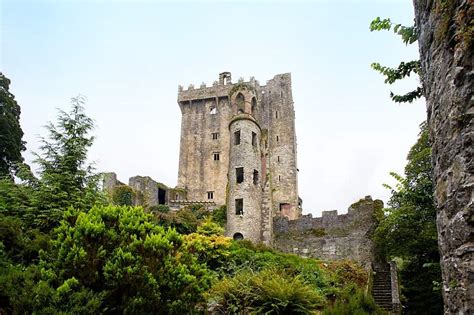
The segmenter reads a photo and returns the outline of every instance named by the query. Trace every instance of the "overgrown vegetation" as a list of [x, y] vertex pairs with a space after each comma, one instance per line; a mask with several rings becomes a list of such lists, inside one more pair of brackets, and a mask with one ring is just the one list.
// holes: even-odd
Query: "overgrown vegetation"
[[118, 186], [108, 199], [99, 189], [98, 178], [91, 166], [86, 164], [87, 152], [94, 139], [90, 133], [94, 126], [92, 120], [84, 114], [84, 98], [73, 98], [70, 112], [60, 111], [57, 122], [48, 124], [48, 137], [43, 139], [43, 145], [36, 161], [40, 169], [38, 178], [24, 164], [0, 179], [0, 313], [13, 314], [25, 313], [54, 314], [114, 313], [161, 314], [214, 313], [220, 310], [230, 313], [267, 313], [271, 314], [312, 313], [329, 307], [355, 290], [363, 290], [367, 283], [367, 274], [360, 266], [350, 262], [327, 263], [285, 254], [244, 241], [233, 241], [223, 235], [227, 208], [221, 207], [211, 212], [195, 204], [175, 212], [163, 205], [147, 208], [133, 207], [134, 199], [140, 197], [128, 186]]
[[418, 140], [412, 147], [407, 157], [408, 162], [405, 168], [405, 177], [392, 172], [391, 174], [398, 182], [395, 187], [386, 186], [392, 191], [385, 217], [380, 223], [375, 233], [374, 239], [380, 256], [399, 261], [401, 286], [405, 307], [411, 313], [418, 313], [441, 314], [443, 310], [440, 284], [441, 280], [436, 224], [436, 209], [434, 203], [431, 158], [427, 125], [423, 123], [421, 129]]

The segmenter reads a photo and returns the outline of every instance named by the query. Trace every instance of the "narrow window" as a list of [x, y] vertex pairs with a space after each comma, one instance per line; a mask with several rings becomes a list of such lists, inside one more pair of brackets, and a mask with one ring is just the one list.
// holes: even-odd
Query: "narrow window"
[[245, 111], [245, 100], [244, 96], [240, 93], [239, 93], [236, 98], [237, 107], [238, 109], [238, 113], [244, 113]]
[[179, 194], [177, 194], [176, 193], [175, 200], [179, 200]]
[[254, 185], [257, 185], [258, 183], [258, 178], [259, 172], [256, 170], [254, 170], [253, 173], [253, 181]]
[[219, 133], [215, 132], [216, 133], [212, 133], [212, 139], [214, 140], [218, 139], [219, 135]]
[[236, 182], [238, 183], [242, 183], [244, 180], [244, 168], [242, 167], [238, 167], [240, 168], [236, 168]]
[[279, 174], [278, 179], [280, 182], [281, 180], [281, 176]]
[[210, 109], [210, 114], [212, 115], [217, 114], [217, 108], [215, 106], [211, 106]]
[[243, 213], [243, 199], [239, 198], [241, 199], [235, 199], [235, 205], [236, 215], [242, 215]]
[[213, 199], [214, 193], [213, 191], [208, 191], [207, 194], [207, 198], [209, 199]]
[[278, 118], [278, 111], [276, 111], [275, 114], [275, 118]]
[[219, 161], [220, 158], [220, 154], [218, 152], [214, 152], [216, 153], [213, 153], [213, 157], [214, 161]]
[[277, 156], [277, 161], [280, 162], [280, 156]]
[[280, 91], [280, 97], [283, 98], [283, 93], [284, 92]]
[[234, 145], [239, 145], [241, 140], [241, 134], [240, 130], [235, 132], [234, 133]]
[[257, 134], [253, 132], [252, 133], [252, 144], [253, 146], [257, 146]]
[[251, 109], [253, 115], [256, 112], [257, 108], [257, 102], [255, 98], [255, 97], [252, 98]]
[[276, 140], [278, 143], [279, 139], [279, 136], [276, 136]]

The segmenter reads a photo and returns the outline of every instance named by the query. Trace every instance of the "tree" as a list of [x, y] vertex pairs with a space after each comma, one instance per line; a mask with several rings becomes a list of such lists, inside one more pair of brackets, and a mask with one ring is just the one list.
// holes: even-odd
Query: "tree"
[[26, 148], [25, 143], [22, 139], [23, 135], [19, 120], [21, 111], [20, 107], [15, 100], [14, 95], [9, 92], [10, 80], [0, 71], [0, 177], [11, 177], [14, 170], [16, 170], [16, 164], [23, 162], [23, 158], [21, 154]]
[[[372, 63], [371, 67], [385, 76], [385, 83], [390, 84], [409, 76], [413, 73], [419, 76], [420, 70], [420, 60], [414, 60], [407, 62], [401, 62], [397, 68], [394, 68], [383, 66], [376, 62]], [[393, 26], [394, 33], [401, 36], [403, 42], [407, 45], [414, 43], [417, 39], [417, 30], [414, 26], [409, 27], [398, 24], [392, 23], [390, 19], [381, 19], [378, 17], [372, 21], [370, 25], [370, 31], [391, 30]], [[421, 86], [403, 95], [397, 95], [392, 92], [390, 94], [391, 99], [395, 102], [401, 103], [412, 102], [423, 95]]]
[[442, 299], [439, 284], [441, 280], [436, 225], [436, 210], [433, 197], [433, 188], [431, 158], [431, 153], [427, 125], [423, 122], [417, 142], [411, 148], [407, 158], [408, 162], [405, 168], [405, 177], [401, 176], [395, 173], [390, 173], [398, 182], [395, 188], [385, 185], [392, 190], [392, 195], [388, 203], [387, 215], [379, 224], [375, 232], [374, 239], [380, 254], [387, 256], [391, 259], [397, 258], [401, 259], [400, 270], [402, 293], [406, 299], [407, 311], [415, 314], [419, 313], [442, 314]]
[[474, 134], [472, 89], [473, 85], [472, 64], [474, 49], [474, 8], [472, 1], [458, 0], [414, 0], [415, 20], [418, 35], [423, 93], [426, 99], [428, 118], [428, 125], [432, 146], [433, 179], [435, 184], [435, 199], [437, 207], [437, 223], [443, 280], [443, 289], [445, 313], [453, 314], [470, 313], [474, 308], [474, 298], [472, 294], [472, 283], [473, 275], [472, 264], [474, 213], [472, 198], [474, 183], [473, 134]]
[[79, 96], [71, 99], [72, 108], [69, 113], [60, 109], [56, 124], [48, 123], [46, 127], [49, 133], [49, 138], [42, 138], [41, 154], [37, 154], [36, 161], [39, 165], [40, 173], [40, 179], [35, 198], [35, 204], [38, 210], [36, 221], [38, 226], [45, 230], [49, 230], [57, 224], [62, 216], [62, 212], [70, 206], [76, 209], [87, 210], [101, 197], [98, 187], [99, 176], [93, 173], [93, 165], [87, 165], [87, 153], [95, 138], [89, 134], [94, 127], [93, 120], [84, 113], [83, 105], [85, 101], [83, 97]]

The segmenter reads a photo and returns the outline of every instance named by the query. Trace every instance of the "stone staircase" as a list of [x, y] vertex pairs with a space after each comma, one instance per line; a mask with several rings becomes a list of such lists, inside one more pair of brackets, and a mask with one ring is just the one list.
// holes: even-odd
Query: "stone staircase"
[[392, 291], [390, 267], [389, 263], [383, 263], [376, 267], [374, 271], [375, 271], [373, 283], [372, 294], [377, 305], [383, 309], [390, 312], [393, 310], [392, 297]]
[[268, 246], [272, 246], [272, 233], [273, 223], [271, 199], [270, 184], [270, 180], [266, 179], [262, 194], [262, 199], [261, 212], [262, 216], [261, 227], [261, 238], [263, 243]]

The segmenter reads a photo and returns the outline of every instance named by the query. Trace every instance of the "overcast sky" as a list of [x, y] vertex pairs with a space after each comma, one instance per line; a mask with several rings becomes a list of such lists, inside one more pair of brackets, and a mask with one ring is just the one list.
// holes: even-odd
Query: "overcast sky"
[[388, 174], [392, 171], [402, 172], [410, 146], [416, 141], [419, 124], [426, 118], [424, 101], [406, 105], [395, 104], [389, 98], [389, 91], [402, 92], [415, 88], [418, 83], [416, 77], [394, 86], [384, 85], [382, 76], [370, 68], [370, 63], [376, 61], [393, 67], [403, 60], [417, 59], [417, 45], [406, 46], [391, 32], [369, 32], [370, 21], [379, 15], [407, 25], [413, 24], [412, 0], [388, 1], [268, 1], [228, 2], [88, 1], [41, 1], [1, 0], [0, 70], [12, 80], [11, 89], [22, 109], [21, 122], [28, 150], [24, 155], [29, 163], [32, 159], [31, 151], [38, 151], [38, 135], [46, 135], [43, 125], [57, 116], [56, 108], [68, 109], [70, 97], [80, 94], [87, 96], [86, 113], [96, 121], [96, 141], [90, 152], [90, 160], [95, 161], [98, 171], [115, 171], [121, 181], [128, 182], [128, 178], [135, 175], [147, 175], [170, 186], [177, 184], [181, 115], [176, 101], [178, 84], [199, 86], [202, 81], [211, 85], [221, 71], [231, 71], [234, 83], [242, 76], [247, 80], [253, 75], [262, 85], [276, 74], [291, 72], [295, 107], [298, 144], [299, 190], [305, 213], [319, 215], [322, 210], [338, 209], [340, 213], [345, 213], [350, 204], [367, 195], [386, 201], [390, 194], [381, 184], [393, 182]]

